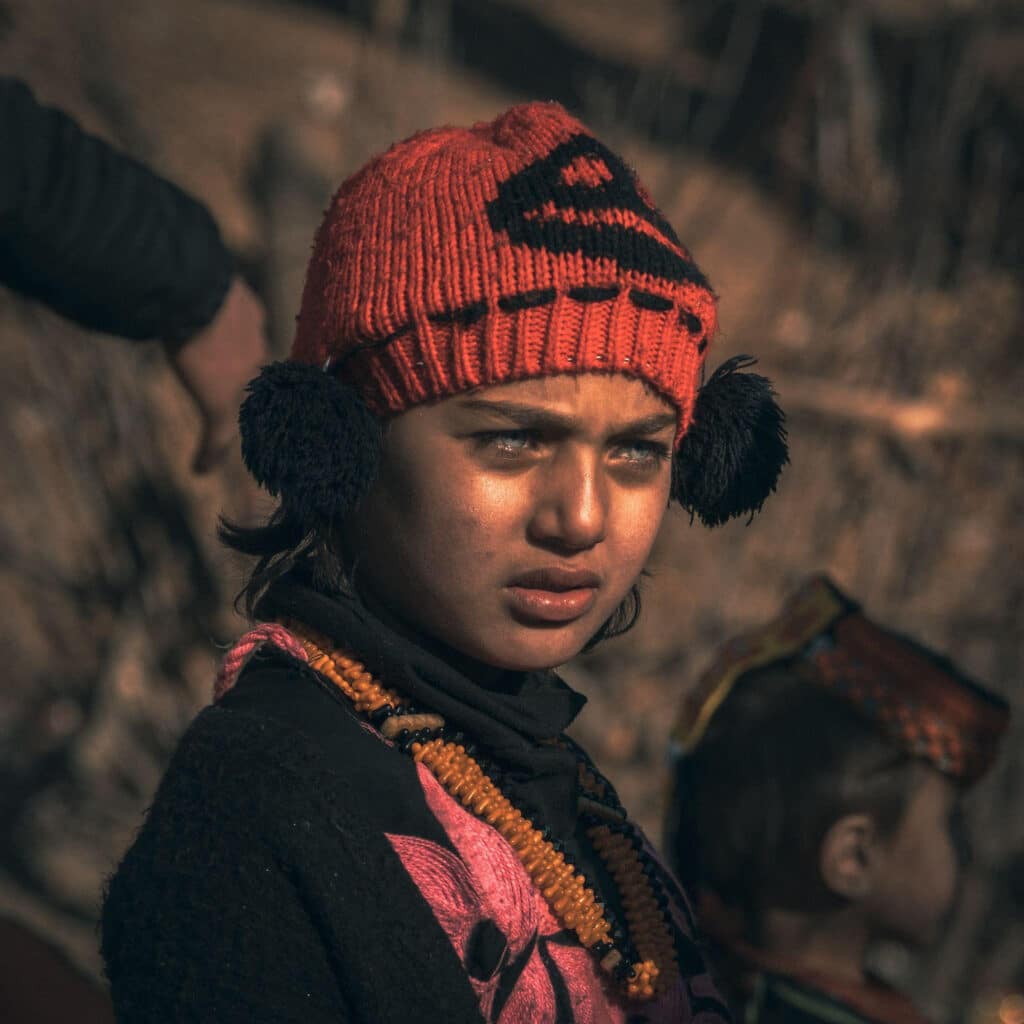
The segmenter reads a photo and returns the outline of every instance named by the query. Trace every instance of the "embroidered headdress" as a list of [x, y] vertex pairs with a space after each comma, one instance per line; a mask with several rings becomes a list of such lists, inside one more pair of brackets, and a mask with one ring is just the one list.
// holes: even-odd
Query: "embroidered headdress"
[[685, 755], [697, 747], [715, 713], [744, 675], [755, 670], [797, 662], [810, 671], [801, 673], [843, 699], [877, 723], [897, 746], [927, 761], [942, 772], [967, 784], [986, 772], [996, 755], [999, 739], [1009, 723], [1009, 706], [1000, 698], [969, 679], [948, 660], [868, 619], [856, 604], [823, 575], [808, 579], [788, 600], [779, 616], [764, 626], [727, 642], [686, 701], [672, 735], [677, 751]]

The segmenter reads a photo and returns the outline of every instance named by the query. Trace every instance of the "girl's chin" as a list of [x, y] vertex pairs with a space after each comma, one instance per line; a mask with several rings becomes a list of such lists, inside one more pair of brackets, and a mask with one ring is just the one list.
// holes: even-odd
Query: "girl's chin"
[[579, 622], [566, 627], [541, 629], [518, 625], [510, 631], [506, 641], [495, 644], [492, 640], [477, 657], [482, 661], [502, 670], [513, 671], [535, 671], [555, 668], [579, 654], [586, 645], [594, 631], [580, 628]]

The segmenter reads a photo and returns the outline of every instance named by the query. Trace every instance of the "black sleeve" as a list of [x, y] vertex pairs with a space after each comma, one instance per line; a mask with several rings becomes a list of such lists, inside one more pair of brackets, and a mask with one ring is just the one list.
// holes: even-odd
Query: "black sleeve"
[[19, 80], [0, 77], [0, 281], [90, 328], [135, 339], [158, 338], [180, 342], [208, 324], [223, 301], [234, 267], [213, 219], [204, 206], [161, 177], [82, 130], [63, 112], [38, 105], [29, 89]]
[[478, 1000], [458, 953], [388, 838], [397, 833], [448, 851], [447, 835], [426, 804], [415, 764], [368, 732], [307, 668], [285, 658], [256, 656], [232, 691], [219, 704], [201, 713], [183, 738], [138, 835], [109, 884], [102, 919], [102, 949], [118, 1021], [136, 1023], [190, 1021], [265, 1024], [288, 1022], [370, 1024], [468, 1024], [482, 1021]]
[[295, 872], [281, 853], [278, 831], [295, 827], [289, 815], [273, 820], [291, 782], [274, 767], [247, 752], [203, 749], [187, 740], [172, 764], [142, 831], [109, 884], [102, 918], [102, 948], [117, 1020], [123, 1024], [161, 1024], [190, 1021], [224, 1024], [344, 1024], [353, 1020]]

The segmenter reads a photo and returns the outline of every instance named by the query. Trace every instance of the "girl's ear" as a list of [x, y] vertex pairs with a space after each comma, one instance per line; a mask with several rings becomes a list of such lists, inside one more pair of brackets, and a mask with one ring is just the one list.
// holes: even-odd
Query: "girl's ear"
[[861, 903], [870, 897], [875, 887], [881, 849], [875, 824], [870, 816], [863, 814], [850, 814], [839, 819], [828, 830], [821, 844], [819, 855], [819, 870], [826, 887], [833, 893], [852, 903]]
[[248, 387], [248, 396], [240, 408], [239, 419], [243, 460], [257, 482], [272, 495], [280, 497], [285, 508], [303, 523], [335, 522], [362, 501], [375, 478], [381, 455], [382, 427], [356, 391], [322, 369], [294, 362], [277, 362], [264, 367]]
[[775, 489], [782, 468], [789, 461], [784, 414], [775, 401], [771, 382], [761, 375], [739, 372], [756, 361], [747, 356], [737, 356], [722, 364], [698, 391], [693, 420], [674, 457], [672, 495], [685, 509], [707, 526], [717, 526], [737, 516], [753, 515]]

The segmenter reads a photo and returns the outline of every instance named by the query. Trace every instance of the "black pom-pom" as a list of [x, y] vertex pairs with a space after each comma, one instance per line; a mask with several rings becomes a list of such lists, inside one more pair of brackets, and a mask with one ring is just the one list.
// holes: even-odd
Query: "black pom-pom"
[[310, 524], [334, 521], [354, 507], [365, 496], [375, 476], [380, 458], [381, 426], [356, 391], [320, 368], [292, 362], [277, 362], [264, 367], [248, 387], [249, 394], [242, 405], [239, 416], [243, 460], [258, 483], [281, 501], [299, 520]]
[[788, 458], [784, 413], [776, 403], [770, 381], [761, 375], [739, 372], [756, 362], [750, 356], [736, 356], [722, 364], [699, 390], [693, 420], [676, 453], [673, 468], [673, 497], [689, 512], [707, 526], [718, 526], [735, 517], [755, 514], [775, 489], [779, 475]]

